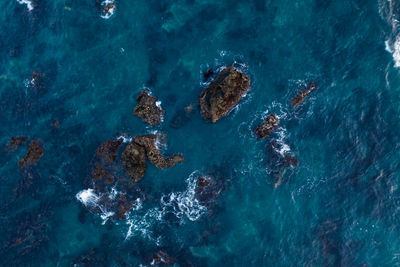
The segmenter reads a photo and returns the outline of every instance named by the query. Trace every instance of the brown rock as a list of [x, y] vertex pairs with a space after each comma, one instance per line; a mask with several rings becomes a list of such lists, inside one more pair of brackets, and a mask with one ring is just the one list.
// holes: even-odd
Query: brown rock
[[263, 139], [267, 137], [270, 137], [275, 129], [278, 125], [278, 120], [275, 114], [274, 113], [270, 113], [266, 118], [264, 122], [255, 129], [255, 133], [259, 139]]
[[96, 155], [102, 162], [110, 165], [111, 164], [116, 160], [117, 156], [117, 152], [119, 148], [123, 142], [123, 138], [116, 140], [110, 140], [106, 141], [100, 145], [96, 152]]
[[139, 145], [145, 148], [146, 154], [150, 162], [156, 166], [157, 167], [161, 169], [173, 167], [175, 164], [183, 162], [184, 160], [183, 156], [180, 154], [176, 154], [166, 159], [161, 154], [155, 144], [157, 137], [156, 135], [143, 135], [145, 136], [141, 136], [135, 137], [134, 142]]
[[125, 164], [126, 168], [128, 174], [132, 179], [135, 182], [139, 181], [145, 174], [146, 166], [146, 153], [145, 148], [139, 145], [134, 142], [129, 143], [122, 154], [121, 159], [124, 164]]
[[250, 87], [250, 78], [244, 74], [239, 72], [232, 66], [221, 71], [218, 75], [202, 93], [199, 97], [199, 104], [203, 118], [209, 120], [214, 123], [222, 117], [226, 116], [240, 101], [244, 94], [246, 94]]
[[157, 100], [157, 98], [153, 96], [150, 96], [148, 91], [143, 90], [140, 93], [136, 100], [137, 100], [138, 104], [135, 108], [133, 113], [152, 126], [156, 125], [161, 124], [162, 120], [162, 116], [164, 115], [164, 111], [156, 104]]
[[14, 136], [16, 137], [11, 137], [8, 143], [7, 142], [7, 147], [12, 150], [13, 150], [19, 147], [25, 143], [26, 139], [26, 137], [24, 136]]
[[105, 179], [109, 184], [113, 184], [115, 181], [112, 175], [108, 172], [107, 171], [104, 166], [100, 165], [99, 163], [95, 163], [95, 167], [93, 171], [92, 170], [92, 175], [93, 179], [97, 179], [95, 180], [101, 179]]
[[23, 167], [29, 164], [37, 164], [44, 153], [44, 149], [41, 143], [37, 141], [31, 141], [29, 145], [28, 150], [25, 156], [19, 162], [19, 166], [22, 167]]
[[306, 88], [298, 93], [291, 101], [292, 105], [295, 106], [296, 106], [300, 104], [304, 101], [304, 99], [308, 97], [310, 93], [319, 88], [315, 82], [312, 82], [308, 84]]

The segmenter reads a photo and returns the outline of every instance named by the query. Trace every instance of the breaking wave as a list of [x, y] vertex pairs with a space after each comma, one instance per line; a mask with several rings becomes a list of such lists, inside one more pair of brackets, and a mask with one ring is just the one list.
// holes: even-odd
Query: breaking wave
[[34, 4], [33, 6], [32, 0], [18, 0], [16, 1], [20, 4], [25, 4], [30, 12], [31, 11], [34, 9]]
[[158, 224], [165, 223], [165, 216], [168, 214], [173, 214], [178, 219], [180, 223], [185, 223], [185, 218], [192, 222], [198, 220], [207, 210], [206, 206], [201, 205], [196, 196], [196, 185], [197, 187], [196, 179], [198, 175], [198, 171], [194, 171], [186, 180], [187, 186], [186, 190], [179, 192], [173, 192], [167, 195], [163, 195], [160, 200], [160, 206], [151, 208], [144, 211], [142, 204], [138, 205], [135, 205], [136, 208], [130, 211], [127, 215], [126, 223], [129, 227], [125, 237], [126, 240], [137, 234], [152, 240], [157, 240], [153, 235], [152, 228]]

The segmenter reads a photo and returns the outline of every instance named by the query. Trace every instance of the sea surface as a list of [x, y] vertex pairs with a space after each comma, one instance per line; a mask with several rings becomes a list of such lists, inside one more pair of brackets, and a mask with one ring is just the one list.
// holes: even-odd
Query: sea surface
[[[113, 1], [88, 0], [2, 0], [0, 6], [0, 266], [149, 266], [169, 263], [182, 266], [400, 266], [400, 0], [375, 0], [115, 0], [115, 7], [104, 15], [104, 6]], [[93, 212], [99, 198], [88, 183], [96, 150], [104, 141], [125, 137], [126, 144], [131, 137], [156, 132], [167, 138], [160, 150], [165, 154], [182, 153], [186, 161], [171, 168], [161, 170], [148, 163], [145, 177], [132, 186], [140, 193], [125, 219], [113, 219], [106, 208]], [[202, 75], [210, 69], [216, 71], [231, 64], [251, 78], [251, 90], [228, 116], [213, 124], [203, 119], [197, 106], [199, 95], [209, 83]], [[133, 114], [137, 94], [147, 88], [160, 101], [165, 113], [162, 124], [151, 127]], [[212, 177], [221, 184], [218, 195], [207, 206], [196, 198], [198, 176]], [[252, 130], [272, 111], [279, 117], [279, 126], [272, 137], [259, 141]], [[44, 154], [37, 164], [24, 168], [17, 166], [33, 139], [43, 144]], [[290, 100], [312, 80], [320, 87], [295, 109]], [[176, 128], [173, 121], [189, 104], [195, 111]], [[26, 142], [20, 147], [10, 150], [7, 144], [12, 136], [26, 136]], [[298, 166], [282, 166], [280, 155], [290, 155], [298, 159]], [[161, 255], [166, 262], [156, 261], [154, 255]], [[124, 194], [113, 187], [109, 194]], [[271, 142], [278, 144], [279, 149], [271, 149]]]

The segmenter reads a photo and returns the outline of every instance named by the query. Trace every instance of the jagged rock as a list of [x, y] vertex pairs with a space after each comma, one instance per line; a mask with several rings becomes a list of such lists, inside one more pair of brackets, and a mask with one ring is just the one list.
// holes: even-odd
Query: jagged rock
[[312, 82], [308, 84], [306, 88], [298, 93], [291, 101], [292, 105], [295, 106], [296, 106], [300, 104], [304, 101], [304, 99], [308, 97], [310, 93], [319, 88], [315, 82]]
[[275, 129], [278, 125], [278, 120], [275, 114], [274, 113], [270, 113], [266, 118], [264, 122], [255, 129], [255, 133], [259, 139], [263, 139], [267, 137], [270, 137]]
[[127, 173], [131, 177], [134, 182], [136, 182], [142, 178], [145, 174], [146, 166], [146, 152], [144, 147], [139, 145], [134, 142], [129, 143], [122, 154], [121, 159], [124, 164], [125, 164]]
[[23, 167], [29, 164], [37, 164], [44, 153], [44, 149], [41, 143], [37, 141], [31, 141], [29, 145], [28, 150], [25, 156], [19, 162], [19, 166], [22, 167]]
[[109, 165], [116, 160], [117, 156], [117, 152], [119, 148], [122, 144], [123, 143], [123, 139], [121, 138], [117, 140], [110, 140], [106, 141], [100, 145], [96, 152], [96, 156], [104, 163], [108, 164]]
[[17, 136], [15, 137], [11, 137], [8, 143], [7, 142], [7, 147], [12, 150], [14, 150], [24, 144], [26, 140], [26, 137], [24, 136]]
[[222, 117], [226, 116], [239, 102], [243, 96], [246, 94], [250, 87], [250, 78], [244, 74], [238, 71], [232, 66], [221, 71], [218, 75], [202, 93], [199, 97], [199, 104], [203, 118], [209, 120], [214, 123]]
[[142, 90], [136, 100], [137, 100], [138, 103], [134, 110], [134, 114], [141, 118], [146, 122], [153, 126], [160, 124], [161, 124], [163, 115], [164, 115], [164, 111], [161, 108], [157, 103], [157, 98], [153, 96], [150, 96], [148, 91]]
[[160, 169], [169, 168], [173, 167], [175, 164], [183, 162], [184, 160], [183, 156], [180, 154], [175, 154], [167, 159], [166, 160], [164, 156], [162, 156], [155, 143], [157, 139], [157, 135], [142, 135], [144, 136], [139, 136], [134, 138], [134, 142], [139, 145], [145, 148], [146, 154], [150, 162]]

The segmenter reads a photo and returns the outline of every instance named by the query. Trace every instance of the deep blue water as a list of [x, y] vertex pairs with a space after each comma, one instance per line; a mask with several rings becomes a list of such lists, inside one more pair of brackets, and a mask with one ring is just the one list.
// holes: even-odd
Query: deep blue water
[[[383, 0], [247, 0], [162, 0], [116, 1], [116, 10], [109, 19], [101, 18], [101, 1], [53, 0], [32, 0], [33, 10], [15, 0], [0, 1], [0, 141], [2, 153], [0, 160], [0, 266], [151, 266], [153, 254], [161, 251], [173, 258], [176, 266], [400, 266], [400, 121], [400, 26], [400, 2]], [[161, 170], [149, 164], [144, 178], [133, 186], [142, 193], [125, 220], [104, 219], [78, 200], [77, 194], [88, 191], [93, 157], [99, 144], [108, 140], [155, 132], [167, 135], [167, 146], [162, 148], [165, 154], [182, 153], [186, 161], [170, 169]], [[198, 95], [208, 85], [203, 79], [203, 72], [232, 64], [251, 78], [251, 90], [228, 116], [213, 124], [202, 119], [198, 108], [178, 129], [170, 127], [175, 115], [191, 104], [196, 108]], [[138, 93], [146, 87], [160, 100], [165, 113], [163, 124], [152, 128], [132, 114]], [[210, 176], [222, 183], [220, 195], [209, 205], [200, 205], [195, 196], [196, 178], [200, 175]], [[257, 140], [252, 130], [271, 112], [276, 112], [281, 126], [268, 140]], [[37, 165], [26, 168], [18, 168], [18, 162], [25, 154], [31, 140], [42, 141], [45, 152]], [[271, 141], [279, 142], [287, 152], [299, 159], [298, 167], [281, 168], [273, 152], [266, 148]], [[296, 109], [291, 106], [290, 99], [309, 81], [316, 81], [320, 87]], [[27, 143], [11, 152], [6, 145], [12, 136], [27, 136]], [[42, 73], [40, 86], [30, 86], [31, 74]], [[283, 178], [282, 184], [276, 188], [277, 177]]]

